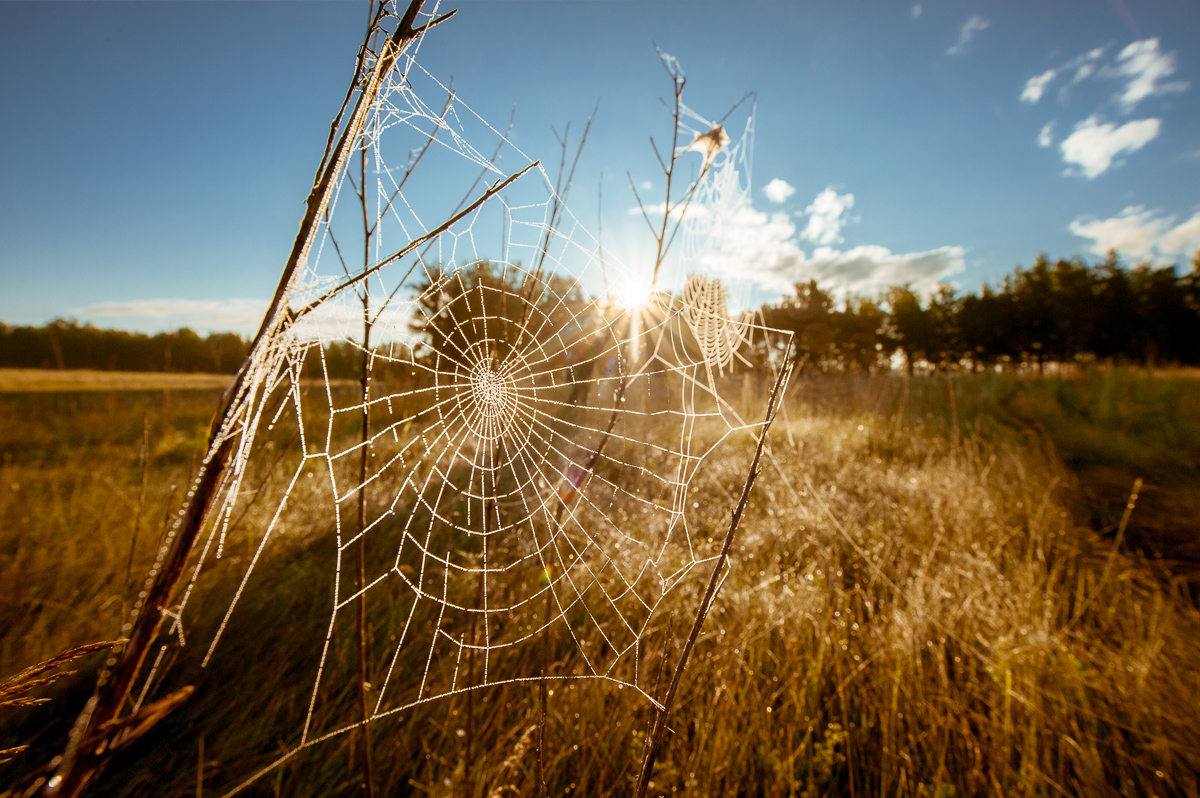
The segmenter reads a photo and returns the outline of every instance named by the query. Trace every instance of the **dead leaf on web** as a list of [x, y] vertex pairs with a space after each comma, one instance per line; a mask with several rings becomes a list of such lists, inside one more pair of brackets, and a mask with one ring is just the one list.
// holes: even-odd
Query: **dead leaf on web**
[[688, 151], [696, 151], [701, 153], [704, 160], [704, 167], [707, 168], [711, 163], [719, 151], [730, 143], [730, 138], [722, 125], [717, 125], [707, 132], [699, 135], [684, 149]]

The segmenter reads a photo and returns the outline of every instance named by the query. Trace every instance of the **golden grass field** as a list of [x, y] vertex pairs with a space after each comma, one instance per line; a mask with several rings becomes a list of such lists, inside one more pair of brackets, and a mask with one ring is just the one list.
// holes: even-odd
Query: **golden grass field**
[[178, 390], [202, 390], [223, 389], [229, 385], [232, 379], [230, 375], [193, 373], [167, 373], [104, 371], [85, 369], [69, 369], [59, 370], [0, 368], [0, 393], [92, 392]]
[[[735, 545], [733, 566], [687, 670], [651, 793], [726, 796], [1200, 795], [1200, 617], [1189, 589], [1190, 561], [1131, 541], [1137, 506], [1117, 541], [1113, 536], [1135, 474], [1176, 503], [1190, 501], [1195, 463], [1194, 382], [1131, 372], [1022, 386], [999, 378], [959, 377], [951, 415], [943, 377], [800, 376], [771, 435], [770, 455]], [[217, 390], [164, 393], [161, 383], [151, 391], [9, 392], [0, 399], [0, 674], [10, 673], [72, 645], [112, 637], [201, 451]], [[220, 795], [270, 758], [305, 710], [291, 663], [323, 639], [328, 579], [325, 530], [315, 521], [288, 534], [268, 555], [269, 576], [239, 619], [223, 658], [201, 673], [186, 647], [167, 682], [196, 684], [197, 695], [103, 774], [102, 795]], [[536, 689], [508, 684], [483, 696], [470, 763], [460, 736], [461, 698], [427, 706], [372, 726], [377, 795], [536, 795]], [[563, 683], [548, 700], [546, 778], [553, 795], [630, 795], [649, 715], [646, 705], [611, 685]], [[0, 710], [0, 748], [31, 741], [33, 748], [0, 770], [0, 785], [59, 749], [102, 655], [93, 655], [46, 706]], [[356, 777], [356, 734], [347, 734], [277, 769], [243, 795], [351, 795]], [[744, 477], [752, 446], [748, 438], [724, 449], [695, 487], [714, 528], [720, 525]], [[649, 660], [682, 644], [684, 621], [656, 630]], [[377, 600], [368, 618], [380, 637], [403, 608]], [[1085, 490], [1088, 471], [1103, 467], [1113, 485], [1096, 503]], [[353, 671], [350, 640], [338, 640], [331, 667]], [[231, 537], [229, 561], [250, 556], [254, 536]], [[189, 633], [202, 640], [215, 619], [200, 616]], [[354, 695], [321, 698], [352, 713]], [[144, 496], [140, 453], [143, 434], [147, 442]], [[209, 589], [227, 591], [218, 568]]]

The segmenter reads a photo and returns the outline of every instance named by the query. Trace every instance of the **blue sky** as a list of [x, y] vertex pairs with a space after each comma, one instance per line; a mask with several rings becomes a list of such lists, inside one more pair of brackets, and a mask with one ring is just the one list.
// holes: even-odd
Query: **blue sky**
[[[751, 202], [738, 232], [762, 296], [813, 276], [834, 290], [867, 293], [901, 280], [925, 287], [942, 278], [970, 291], [1044, 252], [1053, 257], [1080, 254], [1092, 260], [1114, 245], [1127, 261], [1185, 262], [1200, 246], [1200, 55], [1200, 3], [1103, 1], [1046, 3], [622, 2], [599, 0], [463, 0], [458, 15], [426, 38], [419, 61], [434, 75], [452, 79], [461, 99], [501, 128], [517, 102], [513, 142], [532, 157], [557, 160], [553, 127], [580, 129], [599, 99], [599, 108], [571, 198], [572, 210], [584, 221], [596, 219], [597, 186], [604, 177], [604, 234], [634, 258], [647, 242], [626, 177], [662, 188], [647, 136], [667, 137], [669, 121], [657, 101], [670, 90], [651, 43], [678, 58], [688, 76], [686, 104], [713, 120], [749, 90], [757, 93]], [[345, 89], [366, 15], [362, 2], [0, 2], [0, 97], [5, 191], [0, 194], [0, 321], [37, 324], [61, 316], [132, 329], [250, 329], [274, 285], [296, 229], [329, 121]]]

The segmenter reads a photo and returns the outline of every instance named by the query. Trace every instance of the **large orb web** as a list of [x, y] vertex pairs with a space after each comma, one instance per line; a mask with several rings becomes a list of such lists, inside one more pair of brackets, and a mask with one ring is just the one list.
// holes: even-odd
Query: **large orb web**
[[[297, 718], [272, 727], [272, 744], [234, 789], [240, 789], [303, 751], [369, 723], [392, 722], [408, 709], [458, 701], [490, 689], [542, 679], [605, 681], [652, 702], [644, 650], [652, 632], [661, 636], [671, 612], [693, 613], [717, 552], [717, 529], [698, 524], [693, 482], [718, 445], [759, 427], [761, 413], [743, 423], [713, 382], [773, 332], [729, 315], [727, 291], [713, 278], [696, 278], [675, 295], [661, 289], [639, 304], [607, 301], [607, 287], [643, 284], [649, 271], [598, 256], [600, 245], [566, 207], [548, 174], [410, 58], [386, 81], [359, 143], [364, 160], [347, 166], [295, 285], [253, 354], [243, 395], [223, 434], [237, 448], [170, 629], [181, 645], [190, 597], [221, 618], [202, 646], [205, 667], [241, 668], [246, 638], [263, 637], [262, 658], [279, 656], [302, 706]], [[275, 544], [319, 552], [298, 593], [317, 608], [321, 629], [296, 629], [268, 601], [293, 574]], [[366, 606], [369, 703], [364, 717], [352, 700], [362, 682], [350, 662], [359, 606]], [[471, 214], [455, 216], [459, 196], [473, 196], [524, 168], [529, 174]], [[139, 702], [157, 688], [159, 654], [141, 685]], [[375, 236], [369, 246], [353, 244], [366, 219]], [[422, 160], [412, 156], [437, 133]]]

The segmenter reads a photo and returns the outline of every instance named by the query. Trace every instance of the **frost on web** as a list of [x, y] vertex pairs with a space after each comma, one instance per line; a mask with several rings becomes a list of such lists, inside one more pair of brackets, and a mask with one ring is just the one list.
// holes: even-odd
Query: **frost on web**
[[[206, 665], [221, 656], [228, 628], [266, 578], [272, 543], [313, 535], [330, 538], [328, 622], [321, 645], [291, 656], [287, 666], [305, 673], [305, 717], [265, 769], [364, 722], [332, 712], [330, 697], [351, 686], [330, 652], [352, 629], [358, 604], [378, 597], [397, 604], [400, 621], [374, 635], [386, 648], [376, 657], [368, 722], [381, 721], [418, 705], [490, 686], [547, 678], [616, 682], [654, 701], [640, 654], [650, 628], [676, 608], [693, 613], [724, 530], [694, 528], [694, 481], [708, 454], [736, 433], [754, 430], [761, 417], [744, 424], [719, 394], [716, 381], [772, 332], [728, 314], [725, 289], [711, 277], [695, 276], [676, 294], [658, 290], [641, 303], [610, 302], [605, 287], [646, 281], [651, 265], [614, 263], [555, 193], [556, 180], [419, 64], [415, 47], [386, 75], [364, 121], [355, 156], [347, 160], [297, 278], [254, 349], [235, 411], [217, 444], [236, 450], [170, 630], [181, 646], [191, 603], [204, 604], [203, 575], [224, 557], [233, 532], [250, 537], [249, 556], [232, 564], [238, 583], [216, 632], [203, 642]], [[524, 170], [524, 175], [464, 216], [468, 201]], [[256, 480], [271, 467], [285, 469], [284, 487], [272, 492]], [[355, 558], [361, 545], [366, 553], [362, 590], [357, 587]], [[151, 689], [165, 645], [144, 681], [138, 704]], [[356, 375], [366, 368], [367, 398]]]

